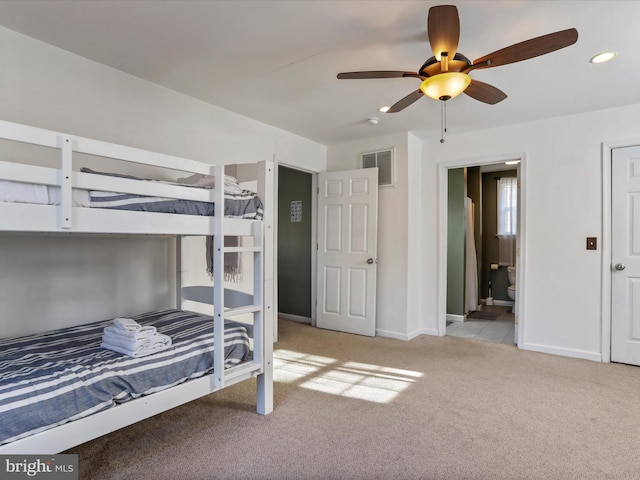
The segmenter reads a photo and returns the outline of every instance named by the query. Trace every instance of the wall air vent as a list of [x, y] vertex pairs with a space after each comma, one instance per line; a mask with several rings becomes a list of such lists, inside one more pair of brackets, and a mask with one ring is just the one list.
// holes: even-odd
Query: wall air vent
[[395, 181], [394, 166], [394, 151], [393, 148], [374, 152], [370, 152], [361, 154], [362, 168], [369, 168], [378, 167], [378, 186], [394, 186]]

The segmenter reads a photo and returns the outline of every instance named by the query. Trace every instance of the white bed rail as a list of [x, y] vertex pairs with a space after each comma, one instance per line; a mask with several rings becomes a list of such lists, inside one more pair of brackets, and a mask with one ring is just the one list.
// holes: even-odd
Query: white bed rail
[[78, 136], [72, 136], [53, 131], [16, 123], [0, 120], [0, 138], [51, 148], [61, 148], [61, 139], [71, 139], [73, 151], [90, 155], [142, 164], [152, 166], [156, 166], [170, 169], [208, 175], [212, 174], [211, 166], [206, 163], [131, 147]]
[[[57, 168], [32, 165], [27, 163], [0, 161], [0, 180], [6, 180], [60, 187], [60, 204], [55, 207], [57, 214], [57, 225], [53, 226], [47, 221], [41, 231], [59, 231], [108, 232], [110, 227], [100, 228], [112, 216], [112, 212], [98, 214], [101, 218], [96, 225], [91, 222], [85, 223], [75, 218], [79, 216], [79, 208], [72, 205], [72, 189], [95, 190], [206, 202], [214, 202], [219, 197], [224, 206], [223, 188], [202, 189], [156, 181], [142, 182], [138, 180], [80, 172], [75, 163], [77, 153], [90, 156], [194, 174], [212, 175], [223, 179], [224, 165], [216, 166], [183, 158], [61, 133], [0, 120], [0, 139], [53, 149], [59, 151]], [[136, 220], [122, 227], [122, 231], [129, 229], [134, 233], [144, 233], [144, 226], [136, 227]], [[202, 219], [197, 221], [204, 226], [193, 227], [205, 234], [212, 231], [212, 226]], [[2, 229], [20, 231], [24, 225], [19, 222], [15, 229], [11, 227], [11, 217]], [[149, 233], [158, 233], [154, 227]], [[161, 216], [154, 219], [162, 221]], [[172, 230], [166, 234], [175, 234]]]

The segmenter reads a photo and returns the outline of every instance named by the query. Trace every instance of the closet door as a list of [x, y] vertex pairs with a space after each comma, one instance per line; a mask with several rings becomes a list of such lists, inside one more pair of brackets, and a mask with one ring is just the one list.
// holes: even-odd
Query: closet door
[[611, 253], [612, 282], [611, 301], [611, 361], [640, 366], [640, 146], [616, 149], [613, 150], [612, 163], [612, 211], [611, 224], [612, 228]]
[[318, 302], [316, 323], [318, 327], [345, 332], [371, 336], [375, 336], [377, 255], [377, 216], [378, 168], [368, 168], [359, 170], [319, 173], [317, 278]]

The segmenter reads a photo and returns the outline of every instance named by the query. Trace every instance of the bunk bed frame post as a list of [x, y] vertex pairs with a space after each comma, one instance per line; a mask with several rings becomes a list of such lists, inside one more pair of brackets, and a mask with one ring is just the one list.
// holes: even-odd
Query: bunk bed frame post
[[[224, 165], [216, 165], [214, 168], [214, 175], [217, 180], [214, 193], [215, 204], [216, 208], [214, 213], [212, 230], [213, 240], [213, 286], [214, 346], [224, 345], [224, 248]], [[217, 388], [224, 388], [224, 349], [215, 347], [214, 352], [214, 386]]]
[[63, 136], [58, 136], [58, 143], [61, 153], [61, 160], [60, 169], [58, 173], [58, 183], [60, 186], [60, 191], [61, 197], [58, 212], [58, 224], [60, 228], [67, 229], [71, 229], [73, 224], [72, 213], [72, 187], [73, 153], [73, 143], [71, 138]]
[[273, 411], [273, 352], [274, 330], [276, 326], [276, 300], [274, 294], [274, 262], [275, 248], [273, 223], [274, 219], [275, 197], [274, 181], [275, 177], [275, 169], [273, 161], [263, 161], [258, 163], [258, 195], [262, 199], [264, 213], [262, 225], [263, 230], [262, 253], [263, 270], [262, 297], [263, 310], [262, 315], [262, 327], [261, 336], [263, 349], [261, 358], [265, 359], [262, 372], [257, 379], [257, 413], [267, 415]]
[[184, 305], [183, 284], [183, 269], [182, 246], [182, 237], [178, 236], [175, 239], [175, 267], [176, 271], [175, 278], [175, 304], [176, 308], [182, 310]]

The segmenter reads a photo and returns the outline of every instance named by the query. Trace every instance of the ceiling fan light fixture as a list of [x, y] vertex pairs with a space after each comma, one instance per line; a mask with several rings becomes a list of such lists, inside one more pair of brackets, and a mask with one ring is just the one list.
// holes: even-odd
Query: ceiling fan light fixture
[[420, 85], [420, 90], [426, 95], [435, 100], [448, 100], [459, 95], [468, 87], [471, 82], [471, 78], [468, 74], [460, 72], [448, 72], [438, 74], [434, 76], [426, 78]]

